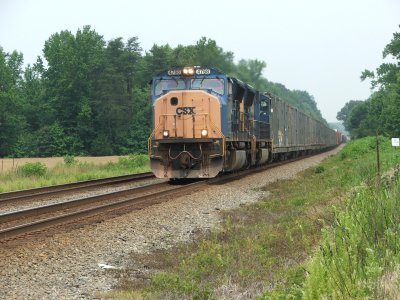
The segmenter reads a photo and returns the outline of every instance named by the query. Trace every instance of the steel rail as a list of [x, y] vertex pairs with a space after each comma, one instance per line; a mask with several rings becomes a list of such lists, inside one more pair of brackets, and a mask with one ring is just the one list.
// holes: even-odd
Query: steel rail
[[126, 196], [132, 195], [132, 193], [137, 193], [144, 192], [150, 190], [156, 189], [161, 186], [167, 183], [163, 182], [128, 189], [114, 192], [107, 193], [99, 195], [68, 201], [37, 207], [17, 211], [4, 214], [0, 214], [0, 224], [6, 223], [11, 221], [15, 221], [23, 218], [39, 216], [43, 214], [69, 209], [96, 202], [109, 200], [115, 198], [120, 198]]
[[[115, 202], [101, 205], [91, 208], [59, 216], [36, 221], [32, 223], [24, 224], [0, 230], [0, 240], [9, 239], [24, 234], [44, 229], [51, 226], [59, 225], [63, 223], [79, 220], [79, 219], [97, 215], [106, 211], [113, 211], [128, 207], [137, 204], [144, 204], [148, 206], [154, 203], [155, 199], [159, 203], [160, 199], [174, 195], [186, 194], [192, 190], [197, 190], [202, 186], [209, 184], [222, 183], [228, 181], [233, 181], [248, 175], [277, 167], [300, 160], [313, 156], [308, 155], [284, 161], [277, 162], [256, 168], [246, 170], [225, 175], [210, 179], [187, 184], [182, 186], [175, 185], [171, 185], [171, 189], [156, 192], [140, 196], [132, 197], [122, 200], [120, 199]], [[128, 197], [127, 191], [120, 191], [92, 197], [85, 199], [79, 199], [87, 203], [99, 201], [101, 198], [106, 199], [121, 197]], [[33, 214], [27, 210], [0, 216], [0, 223], [12, 220], [14, 215], [15, 218], [21, 218]], [[154, 189], [157, 184], [135, 188], [136, 191], [148, 189]], [[71, 201], [71, 204], [66, 204], [72, 207], [77, 206], [77, 202]], [[42, 213], [50, 208], [45, 207], [41, 207]], [[65, 203], [60, 203], [59, 207], [65, 206]], [[159, 184], [166, 184], [164, 182]], [[61, 209], [67, 209], [66, 207]]]
[[161, 191], [150, 194], [130, 198], [98, 206], [80, 211], [58, 216], [20, 225], [10, 228], [0, 230], [0, 239], [9, 239], [20, 235], [47, 228], [51, 226], [57, 225], [83, 218], [93, 216], [106, 211], [119, 209], [127, 207], [131, 205], [141, 203], [150, 200], [155, 200], [176, 194], [180, 194], [184, 191], [187, 192], [194, 189], [198, 189], [202, 185], [206, 185], [207, 181], [200, 181], [181, 186], [170, 186], [174, 188], [166, 191]]
[[59, 193], [72, 192], [83, 190], [87, 188], [104, 186], [132, 181], [137, 180], [142, 180], [146, 179], [155, 178], [154, 174], [150, 172], [146, 172], [148, 173], [143, 173], [98, 179], [58, 185], [48, 186], [39, 188], [22, 190], [10, 192], [0, 193], [0, 205], [7, 204], [10, 202], [18, 200], [28, 200], [34, 198], [52, 195]]

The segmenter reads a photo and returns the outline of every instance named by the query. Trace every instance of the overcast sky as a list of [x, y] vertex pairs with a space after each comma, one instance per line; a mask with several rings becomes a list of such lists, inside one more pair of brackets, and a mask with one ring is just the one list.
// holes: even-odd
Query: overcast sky
[[75, 34], [78, 28], [89, 25], [108, 41], [113, 38], [122, 37], [126, 40], [130, 37], [137, 36], [144, 50], [149, 50], [153, 44], [163, 45], [167, 43], [172, 46], [193, 44], [203, 36], [214, 39], [220, 47], [235, 54], [235, 60], [246, 59], [257, 59], [265, 61], [267, 65], [264, 74], [268, 80], [281, 83], [290, 89], [306, 90], [313, 95], [324, 118], [329, 122], [336, 121], [336, 113], [350, 100], [366, 100], [371, 93], [369, 82], [361, 82], [359, 78], [364, 69], [374, 69], [382, 63], [382, 51], [392, 38], [393, 32], [400, 32], [400, 0], [249, 0], [245, 1], [223, 0], [204, 0], [198, 1], [176, 0], [131, 1], [115, 0], [110, 1], [96, 0], [0, 0], [0, 45], [6, 53], [15, 50], [23, 53], [26, 64], [35, 62], [37, 56], [42, 54], [45, 41], [54, 33], [64, 30], [68, 30]]

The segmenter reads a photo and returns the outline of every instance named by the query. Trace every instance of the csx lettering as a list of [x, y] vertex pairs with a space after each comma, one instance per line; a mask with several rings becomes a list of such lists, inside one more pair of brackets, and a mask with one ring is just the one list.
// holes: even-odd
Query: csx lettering
[[196, 108], [194, 107], [178, 107], [176, 110], [176, 114], [179, 115], [190, 115], [195, 114], [194, 109]]

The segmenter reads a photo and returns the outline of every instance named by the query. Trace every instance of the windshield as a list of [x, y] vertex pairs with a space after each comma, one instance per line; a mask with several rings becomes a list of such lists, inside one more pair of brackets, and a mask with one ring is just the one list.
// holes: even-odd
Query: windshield
[[219, 94], [223, 95], [224, 93], [224, 81], [223, 79], [215, 78], [203, 78], [201, 79], [192, 79], [191, 82], [191, 87], [192, 89], [196, 89], [211, 90]]
[[184, 80], [180, 79], [162, 79], [156, 81], [155, 86], [154, 93], [155, 91], [155, 96], [158, 96], [162, 94], [164, 92], [162, 91], [177, 90], [181, 90], [185, 89], [185, 84]]

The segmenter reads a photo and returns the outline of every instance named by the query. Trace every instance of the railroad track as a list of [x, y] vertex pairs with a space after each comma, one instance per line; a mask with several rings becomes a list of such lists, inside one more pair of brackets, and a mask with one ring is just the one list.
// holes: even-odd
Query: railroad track
[[167, 182], [156, 183], [121, 191], [115, 192], [49, 205], [18, 211], [0, 215], [0, 240], [11, 239], [21, 235], [44, 229], [56, 225], [72, 222], [100, 214], [105, 214], [106, 212], [120, 210], [129, 207], [137, 209], [163, 201], [166, 198], [179, 195], [201, 187], [206, 185], [206, 181], [199, 181], [183, 185], [173, 185]]
[[[181, 196], [206, 187], [210, 184], [220, 183], [235, 180], [247, 175], [273, 168], [308, 157], [308, 156], [275, 163], [261, 167], [221, 176], [212, 179], [197, 181], [180, 185], [167, 182], [156, 183], [115, 192], [68, 201], [4, 214], [0, 215], [0, 241], [5, 241], [37, 231], [41, 231], [53, 226], [68, 223], [79, 222], [86, 218], [101, 215], [102, 220], [106, 218], [104, 215], [108, 212], [114, 212], [123, 210], [128, 211], [135, 209], [140, 209], [164, 201], [169, 198]], [[5, 199], [17, 199], [15, 198], [2, 198]], [[31, 196], [43, 195], [43, 193]], [[87, 185], [81, 189], [87, 188]], [[50, 191], [52, 194], [56, 191]]]
[[79, 182], [59, 185], [50, 186], [39, 188], [16, 191], [12, 192], [0, 193], [0, 207], [5, 205], [11, 203], [18, 201], [24, 201], [32, 199], [41, 197], [45, 197], [62, 193], [64, 194], [66, 193], [75, 192], [86, 191], [90, 188], [96, 188], [124, 183], [129, 182], [147, 179], [155, 178], [152, 172], [146, 172], [148, 173], [143, 173], [106, 178]]

